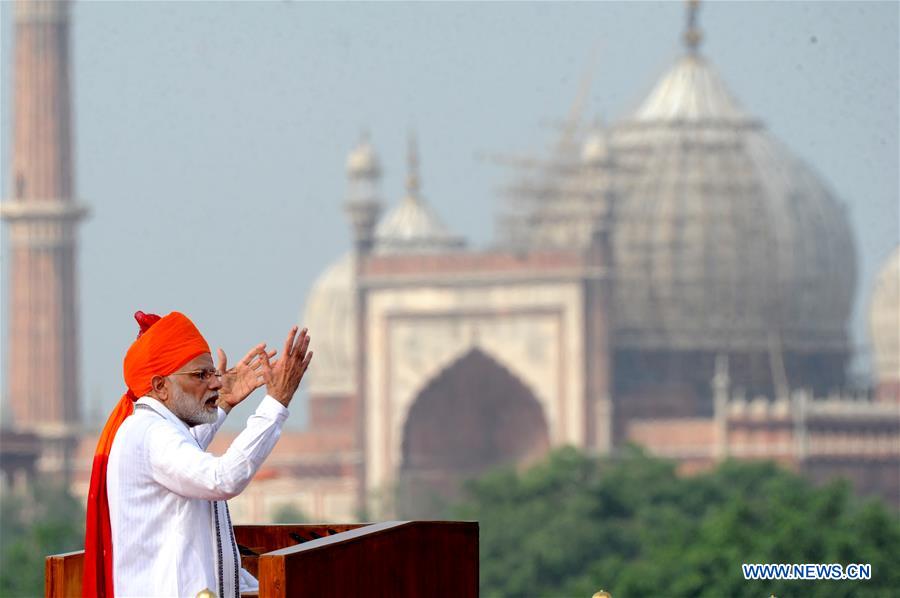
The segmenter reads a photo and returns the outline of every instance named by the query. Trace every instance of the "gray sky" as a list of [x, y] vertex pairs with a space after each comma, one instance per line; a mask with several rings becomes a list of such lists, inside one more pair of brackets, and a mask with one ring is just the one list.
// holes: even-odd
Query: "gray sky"
[[[466, 235], [476, 247], [491, 241], [497, 189], [510, 173], [481, 157], [487, 153], [539, 153], [555, 136], [546, 124], [567, 114], [594, 48], [599, 52], [589, 110], [610, 122], [629, 113], [680, 54], [685, 10], [683, 2], [343, 4], [280, 2], [78, 2], [73, 8], [72, 36], [77, 188], [93, 215], [81, 228], [79, 252], [83, 399], [86, 413], [104, 417], [123, 391], [121, 360], [136, 332], [133, 311], [183, 311], [193, 318], [213, 346], [223, 346], [235, 360], [260, 339], [279, 346], [288, 327], [297, 320], [314, 277], [349, 247], [349, 228], [340, 207], [345, 193], [344, 159], [366, 127], [384, 165], [383, 194], [392, 205], [403, 195], [405, 137], [411, 126], [418, 131], [424, 194], [454, 231]], [[898, 176], [898, 6], [898, 2], [715, 2], [702, 5], [703, 50], [741, 103], [794, 152], [814, 167], [849, 208], [858, 248], [860, 279], [852, 328], [856, 343], [867, 352], [865, 314], [875, 271], [900, 239]], [[2, 6], [2, 190], [7, 194], [11, 119], [12, 5]]]

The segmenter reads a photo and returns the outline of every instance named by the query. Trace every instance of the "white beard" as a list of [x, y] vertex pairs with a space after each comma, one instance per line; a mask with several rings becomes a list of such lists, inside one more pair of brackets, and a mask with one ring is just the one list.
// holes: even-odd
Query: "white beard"
[[218, 408], [210, 409], [206, 407], [206, 400], [217, 394], [214, 390], [204, 394], [203, 401], [199, 402], [182, 389], [181, 385], [176, 381], [174, 375], [168, 378], [172, 385], [172, 397], [165, 403], [169, 410], [190, 427], [213, 423], [218, 419]]

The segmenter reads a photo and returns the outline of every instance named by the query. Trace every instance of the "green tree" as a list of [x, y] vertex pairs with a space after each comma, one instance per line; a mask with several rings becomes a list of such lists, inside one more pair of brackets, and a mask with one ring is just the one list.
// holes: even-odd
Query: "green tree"
[[39, 482], [24, 494], [5, 493], [0, 500], [0, 597], [31, 597], [43, 595], [44, 587], [44, 560], [47, 555], [83, 549], [85, 513], [79, 501], [62, 486], [46, 482]]
[[[841, 480], [820, 488], [800, 476], [767, 462], [727, 462], [705, 475], [678, 477], [673, 463], [651, 457], [635, 447], [628, 447], [615, 459], [593, 459], [571, 448], [554, 451], [545, 461], [525, 471], [500, 469], [466, 485], [465, 499], [450, 509], [449, 517], [480, 521], [481, 587], [483, 596], [589, 596], [603, 587], [617, 598], [637, 596], [813, 596], [895, 596], [900, 584], [900, 520], [880, 502], [859, 502]], [[741, 563], [871, 563], [873, 575], [870, 581], [748, 581], [743, 578]]]

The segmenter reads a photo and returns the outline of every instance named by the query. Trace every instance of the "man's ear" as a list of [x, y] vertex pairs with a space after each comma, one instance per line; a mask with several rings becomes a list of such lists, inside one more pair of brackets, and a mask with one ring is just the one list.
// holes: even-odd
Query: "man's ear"
[[158, 400], [165, 402], [168, 398], [168, 389], [166, 377], [160, 376], [154, 376], [151, 380], [151, 387], [150, 394]]

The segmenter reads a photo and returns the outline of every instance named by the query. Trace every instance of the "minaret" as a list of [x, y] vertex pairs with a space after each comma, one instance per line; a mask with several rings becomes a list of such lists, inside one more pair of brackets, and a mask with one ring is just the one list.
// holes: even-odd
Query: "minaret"
[[369, 140], [367, 133], [363, 133], [360, 142], [351, 152], [347, 159], [348, 196], [344, 206], [352, 224], [356, 253], [367, 254], [372, 248], [374, 241], [374, 231], [383, 207], [378, 192], [378, 186], [381, 174], [381, 168], [376, 154]]
[[63, 449], [80, 424], [76, 271], [77, 225], [88, 211], [75, 202], [69, 52], [69, 2], [18, 0], [15, 4], [15, 46], [12, 163], [9, 188], [0, 213], [8, 224], [9, 307], [9, 344], [7, 348], [6, 393], [9, 409], [4, 413], [3, 426], [34, 432]]

